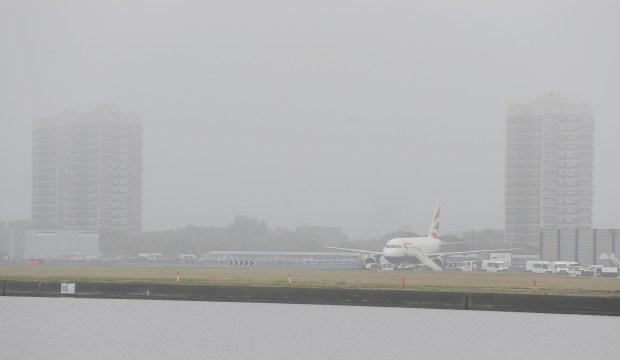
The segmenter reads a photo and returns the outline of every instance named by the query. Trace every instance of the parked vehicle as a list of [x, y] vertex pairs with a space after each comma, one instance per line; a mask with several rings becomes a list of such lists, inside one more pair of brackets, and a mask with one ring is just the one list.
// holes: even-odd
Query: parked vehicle
[[608, 277], [617, 278], [619, 274], [618, 269], [618, 267], [603, 267], [601, 272], [601, 276], [604, 277]]
[[602, 265], [590, 265], [582, 269], [582, 276], [590, 276], [599, 277], [597, 276], [606, 277], [618, 277], [618, 267], [606, 267]]
[[365, 264], [365, 269], [372, 270], [379, 270], [381, 266], [380, 265], [379, 263], [369, 262]]
[[71, 253], [69, 256], [69, 261], [74, 262], [82, 262], [85, 260], [85, 256], [84, 254], [79, 252], [74, 252], [76, 253]]
[[526, 273], [543, 274], [552, 274], [551, 263], [547, 261], [535, 260], [528, 260], [526, 264]]
[[469, 272], [474, 271], [478, 271], [478, 263], [477, 261], [469, 260], [465, 260], [467, 261], [449, 262], [445, 265], [447, 266], [446, 270], [461, 271], [465, 271]]
[[491, 260], [500, 260], [504, 262], [504, 266], [511, 268], [512, 266], [512, 254], [510, 253], [489, 253], [488, 255], [488, 259]]
[[582, 269], [579, 263], [575, 262], [569, 262], [568, 265], [568, 275], [576, 277], [577, 276], [581, 276], [581, 273]]
[[481, 267], [482, 272], [506, 272], [510, 269], [506, 266], [505, 267], [504, 261], [500, 260], [483, 260]]
[[569, 263], [565, 261], [553, 261], [551, 264], [552, 273], [555, 275], [560, 275], [567, 276], [568, 274], [569, 267]]
[[392, 271], [396, 269], [396, 265], [395, 265], [391, 263], [382, 263], [381, 266], [380, 270], [385, 271]]
[[162, 254], [160, 253], [140, 253], [139, 252], [138, 257], [142, 259], [146, 259], [148, 261], [158, 261], [162, 260]]

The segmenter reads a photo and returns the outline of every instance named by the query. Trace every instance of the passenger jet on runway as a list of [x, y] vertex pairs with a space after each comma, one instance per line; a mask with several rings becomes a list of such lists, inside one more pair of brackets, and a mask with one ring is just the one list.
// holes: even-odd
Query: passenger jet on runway
[[443, 257], [458, 254], [485, 253], [492, 252], [518, 250], [518, 248], [506, 249], [495, 249], [468, 251], [446, 252], [439, 252], [440, 245], [450, 245], [464, 243], [464, 242], [445, 243], [439, 239], [439, 225], [440, 209], [438, 199], [428, 235], [424, 237], [395, 238], [388, 241], [385, 246], [382, 252], [354, 249], [325, 246], [325, 248], [343, 250], [363, 253], [371, 255], [382, 255], [388, 262], [402, 267], [410, 264], [413, 265], [421, 264], [426, 266], [435, 271], [441, 271], [443, 266]]

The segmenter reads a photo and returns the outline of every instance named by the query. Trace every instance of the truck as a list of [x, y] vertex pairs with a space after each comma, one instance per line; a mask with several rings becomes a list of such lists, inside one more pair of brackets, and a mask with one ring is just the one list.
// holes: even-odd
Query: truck
[[509, 269], [502, 260], [483, 260], [482, 263], [481, 267], [481, 271], [486, 272], [507, 272]]
[[618, 267], [608, 267], [601, 265], [590, 265], [582, 268], [582, 276], [590, 276], [599, 277], [597, 276], [606, 277], [618, 277]]
[[604, 277], [606, 277], [617, 278], [619, 274], [618, 271], [618, 267], [603, 267], [601, 272], [601, 276]]
[[505, 266], [509, 268], [512, 266], [512, 254], [510, 253], [489, 253], [488, 255], [488, 259], [491, 260], [499, 260], [503, 261]]

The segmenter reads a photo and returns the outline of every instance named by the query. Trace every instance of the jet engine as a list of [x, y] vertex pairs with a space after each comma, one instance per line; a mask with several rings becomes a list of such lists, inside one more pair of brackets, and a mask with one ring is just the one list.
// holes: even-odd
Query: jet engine
[[376, 254], [373, 255], [367, 254], [363, 256], [364, 266], [367, 269], [374, 269], [379, 267], [380, 265], [380, 255]]

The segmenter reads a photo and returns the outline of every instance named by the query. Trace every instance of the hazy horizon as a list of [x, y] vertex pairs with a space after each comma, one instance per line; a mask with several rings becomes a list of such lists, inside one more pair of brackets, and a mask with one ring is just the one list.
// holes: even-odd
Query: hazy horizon
[[531, 102], [546, 92], [560, 92], [572, 102], [587, 102], [594, 110], [594, 228], [619, 228], [615, 206], [620, 196], [620, 168], [615, 155], [620, 153], [620, 101], [620, 1], [443, 1], [248, 1], [45, 1], [29, 2], [0, 0], [0, 169], [0, 220], [30, 218], [32, 122], [35, 118], [55, 116], [66, 108], [85, 113], [104, 103], [112, 103], [122, 112], [139, 115], [144, 129], [143, 230], [229, 224], [237, 213], [263, 220], [271, 227], [304, 225], [339, 226], [352, 238], [374, 238], [403, 226], [419, 233], [427, 233], [436, 199], [442, 198], [441, 234], [503, 227], [504, 157], [505, 124], [507, 104]]

